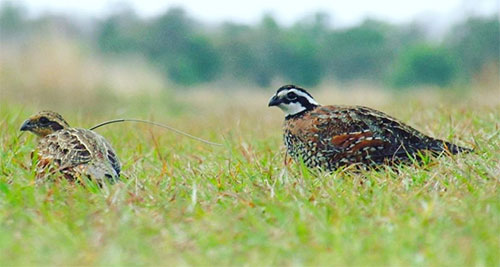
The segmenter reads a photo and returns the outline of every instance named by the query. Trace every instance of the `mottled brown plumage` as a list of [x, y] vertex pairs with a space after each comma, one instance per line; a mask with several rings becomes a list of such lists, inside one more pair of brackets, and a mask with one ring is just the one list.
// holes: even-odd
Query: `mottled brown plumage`
[[359, 106], [320, 106], [305, 89], [291, 85], [287, 85], [280, 88], [270, 101], [268, 106], [278, 106], [287, 113], [284, 125], [284, 140], [288, 153], [296, 160], [301, 160], [309, 167], [317, 167], [327, 170], [333, 170], [341, 166], [356, 164], [363, 165], [391, 164], [397, 162], [404, 162], [412, 158], [418, 159], [417, 154], [424, 151], [429, 151], [434, 154], [446, 152], [454, 154], [471, 150], [450, 143], [427, 136], [407, 125], [379, 111], [370, 108]]
[[114, 150], [104, 137], [92, 131], [78, 128], [70, 128], [67, 122], [57, 113], [50, 111], [43, 111], [27, 119], [21, 127], [20, 131], [30, 131], [40, 137], [37, 147], [37, 151], [38, 159], [36, 169], [36, 176], [40, 179], [44, 178], [56, 173], [60, 173], [70, 180], [77, 180], [83, 177], [87, 177], [99, 183], [105, 181], [114, 182], [119, 178], [121, 165]]

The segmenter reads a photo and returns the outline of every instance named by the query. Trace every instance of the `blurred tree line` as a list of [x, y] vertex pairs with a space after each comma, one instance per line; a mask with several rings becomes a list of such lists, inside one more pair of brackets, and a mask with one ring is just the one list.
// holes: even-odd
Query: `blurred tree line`
[[280, 26], [272, 16], [265, 14], [257, 25], [245, 25], [228, 22], [217, 25], [206, 25], [192, 18], [182, 8], [172, 8], [157, 17], [141, 19], [131, 8], [123, 7], [103, 19], [82, 23], [68, 16], [46, 15], [36, 18], [29, 18], [23, 7], [13, 2], [4, 2], [0, 9], [0, 39], [21, 39], [38, 34], [45, 24], [64, 33], [81, 39], [92, 44], [105, 54], [119, 56], [125, 54], [139, 54], [145, 57], [162, 71], [170, 81], [183, 85], [192, 85], [219, 80], [267, 86], [275, 79], [307, 86], [315, 86], [325, 79], [345, 82], [365, 80], [399, 88], [404, 88], [421, 85], [435, 85], [444, 87], [459, 83], [466, 83], [484, 67], [492, 64], [499, 68], [500, 26], [498, 17], [470, 17], [454, 26], [438, 41], [428, 38], [426, 30], [417, 24], [395, 25], [371, 19], [367, 19], [358, 25], [346, 28], [333, 28], [328, 14], [318, 13], [298, 20], [294, 25], [288, 27]]

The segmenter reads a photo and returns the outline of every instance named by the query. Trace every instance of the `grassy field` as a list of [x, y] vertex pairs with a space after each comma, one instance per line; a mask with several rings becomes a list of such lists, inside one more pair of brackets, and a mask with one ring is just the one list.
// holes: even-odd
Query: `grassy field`
[[[224, 94], [216, 91], [191, 91], [182, 94], [158, 93], [129, 96], [99, 95], [76, 99], [67, 96], [40, 99], [27, 92], [10, 92], [0, 102], [0, 265], [279, 265], [339, 265], [500, 266], [500, 102], [497, 92], [430, 93], [426, 91], [395, 95], [385, 92], [323, 90], [314, 94], [320, 103], [363, 104], [382, 110], [405, 121], [428, 134], [475, 148], [475, 153], [434, 159], [424, 164], [357, 173], [341, 170], [331, 174], [309, 172], [297, 163], [285, 164], [281, 136], [282, 111], [267, 108], [267, 100], [275, 89], [253, 93]], [[123, 163], [123, 182], [101, 190], [58, 181], [35, 185], [30, 154], [37, 144], [35, 136], [18, 132], [22, 121], [43, 107], [57, 110], [75, 127], [89, 127], [104, 120], [123, 117], [148, 119], [167, 124], [204, 138], [225, 144], [221, 147], [209, 146], [158, 128], [131, 123], [110, 125], [97, 130], [112, 143]]]

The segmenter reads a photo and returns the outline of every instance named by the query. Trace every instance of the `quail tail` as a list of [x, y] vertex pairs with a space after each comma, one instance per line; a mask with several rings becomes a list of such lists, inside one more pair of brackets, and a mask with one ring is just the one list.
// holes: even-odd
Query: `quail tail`
[[428, 149], [431, 151], [436, 153], [447, 152], [451, 154], [464, 153], [468, 153], [473, 151], [472, 149], [456, 145], [452, 143], [445, 141], [437, 139], [433, 139], [429, 144], [429, 145]]

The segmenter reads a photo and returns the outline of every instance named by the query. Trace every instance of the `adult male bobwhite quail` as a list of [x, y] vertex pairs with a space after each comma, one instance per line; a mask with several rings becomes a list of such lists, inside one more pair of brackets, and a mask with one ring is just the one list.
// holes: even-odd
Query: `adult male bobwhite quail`
[[114, 150], [104, 137], [92, 131], [78, 128], [70, 128], [67, 122], [63, 119], [61, 115], [51, 111], [42, 111], [26, 120], [22, 125], [20, 131], [29, 131], [40, 137], [37, 148], [38, 152], [38, 160], [36, 168], [36, 174], [37, 178], [42, 178], [55, 173], [60, 173], [66, 178], [73, 181], [85, 177], [89, 178], [100, 184], [104, 181], [113, 182], [119, 179], [121, 166], [118, 158]]
[[339, 167], [353, 164], [366, 165], [388, 164], [408, 161], [410, 157], [417, 158], [418, 151], [429, 151], [434, 154], [445, 152], [453, 154], [471, 151], [470, 149], [458, 146], [454, 144], [427, 136], [407, 125], [379, 111], [364, 106], [320, 106], [307, 91], [294, 85], [286, 85], [278, 89], [277, 93], [270, 99], [268, 106], [277, 106], [286, 113], [284, 128], [284, 142], [288, 152], [296, 161], [301, 159], [309, 168], [318, 167], [324, 170], [334, 170]]

